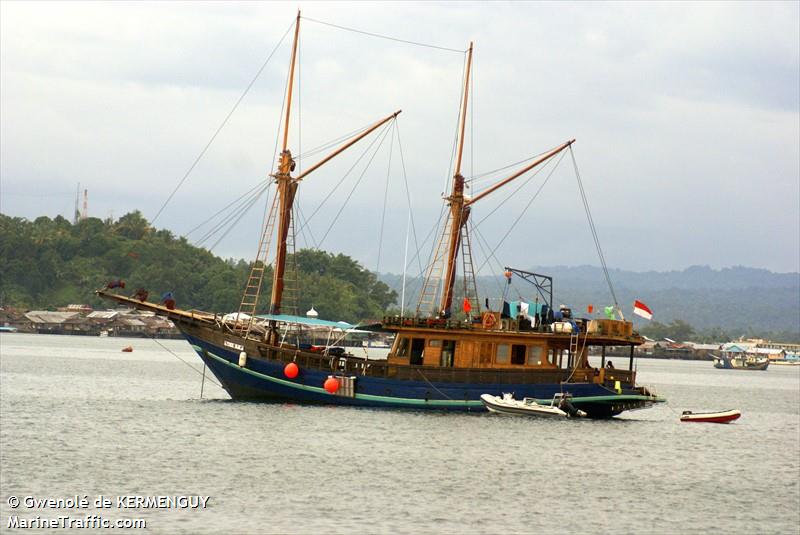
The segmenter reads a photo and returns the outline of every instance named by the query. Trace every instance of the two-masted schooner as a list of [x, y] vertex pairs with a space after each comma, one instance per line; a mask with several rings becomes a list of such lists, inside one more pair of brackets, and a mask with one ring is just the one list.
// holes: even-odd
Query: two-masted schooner
[[[606, 418], [664, 400], [637, 384], [633, 361], [634, 348], [644, 341], [624, 319], [585, 319], [573, 317], [569, 310], [554, 309], [551, 277], [507, 268], [506, 277], [516, 276], [533, 283], [541, 298], [532, 303], [516, 303], [506, 310], [490, 310], [479, 303], [472, 264], [468, 223], [473, 204], [572, 146], [572, 139], [545, 153], [515, 173], [472, 197], [465, 195], [461, 169], [473, 47], [468, 48], [460, 116], [455, 171], [450, 194], [446, 197], [447, 217], [424, 282], [416, 313], [410, 317], [385, 317], [376, 328], [396, 335], [386, 360], [365, 359], [330, 351], [315, 352], [281, 337], [282, 307], [293, 226], [293, 205], [302, 179], [401, 113], [397, 111], [370, 126], [316, 164], [292, 176], [296, 164], [287, 145], [300, 19], [298, 12], [290, 63], [280, 159], [273, 177], [277, 190], [262, 230], [258, 251], [245, 287], [238, 314], [225, 316], [164, 306], [139, 298], [121, 296], [107, 289], [97, 291], [99, 296], [170, 318], [233, 399], [286, 401], [390, 408], [485, 411], [479, 396], [507, 394], [549, 402], [557, 395], [571, 395], [573, 405], [595, 418]], [[258, 319], [263, 278], [269, 264], [274, 268], [267, 320]], [[606, 367], [606, 347], [630, 348], [628, 369]], [[462, 267], [464, 281], [462, 309], [455, 314], [453, 308], [459, 259]], [[589, 351], [601, 354], [602, 364], [598, 369], [589, 365]]]

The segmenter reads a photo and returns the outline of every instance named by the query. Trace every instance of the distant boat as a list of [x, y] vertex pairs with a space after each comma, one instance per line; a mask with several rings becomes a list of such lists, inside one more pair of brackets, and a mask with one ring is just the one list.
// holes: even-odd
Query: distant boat
[[714, 357], [714, 367], [720, 369], [730, 369], [753, 370], [763, 371], [767, 369], [770, 363], [768, 356], [758, 356], [746, 353], [736, 353], [728, 352]]
[[691, 411], [684, 411], [679, 419], [683, 422], [712, 423], [728, 423], [737, 419], [741, 416], [741, 412], [737, 410], [724, 411], [707, 413], [694, 413]]
[[8, 326], [0, 326], [0, 332], [11, 332], [9, 333], [17, 332], [18, 329], [16, 327]]
[[126, 346], [120, 351], [125, 352], [133, 352], [133, 347], [131, 346]]

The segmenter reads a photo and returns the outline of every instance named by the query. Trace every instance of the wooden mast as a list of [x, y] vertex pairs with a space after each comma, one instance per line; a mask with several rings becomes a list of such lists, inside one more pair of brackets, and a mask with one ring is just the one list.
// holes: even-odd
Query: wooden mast
[[568, 141], [553, 149], [515, 173], [470, 199], [464, 197], [465, 180], [461, 173], [461, 166], [463, 153], [472, 59], [473, 43], [471, 42], [468, 50], [463, 97], [460, 118], [456, 163], [452, 189], [450, 196], [446, 198], [450, 208], [449, 218], [450, 224], [449, 229], [441, 239], [446, 241], [447, 258], [444, 267], [444, 279], [438, 312], [442, 317], [449, 317], [451, 313], [458, 255], [462, 245], [462, 236], [471, 211], [472, 204], [514, 180], [569, 147], [575, 140]]
[[448, 239], [447, 259], [444, 274], [444, 283], [440, 302], [439, 311], [445, 317], [450, 316], [453, 297], [453, 291], [456, 275], [456, 261], [461, 241], [462, 229], [468, 220], [470, 209], [465, 207], [464, 190], [464, 178], [461, 173], [461, 166], [464, 144], [465, 130], [473, 49], [473, 45], [471, 41], [468, 51], [459, 129], [459, 137], [455, 169], [451, 194], [447, 199], [449, 203], [451, 224]]
[[300, 11], [298, 11], [296, 22], [294, 39], [287, 90], [287, 97], [282, 146], [278, 170], [273, 176], [276, 182], [278, 228], [272, 290], [269, 310], [269, 314], [280, 314], [284, 283], [285, 266], [287, 254], [287, 238], [291, 226], [292, 210], [298, 186], [302, 179], [330, 160], [343, 152], [368, 135], [400, 114], [401, 109], [378, 121], [367, 129], [297, 176], [292, 178], [291, 173], [295, 168], [295, 162], [288, 147], [288, 136], [293, 89], [294, 73], [297, 53], [300, 18]]
[[281, 314], [281, 303], [284, 286], [285, 263], [287, 251], [287, 237], [291, 222], [293, 203], [297, 189], [298, 181], [289, 175], [296, 165], [288, 148], [287, 148], [295, 66], [298, 43], [300, 19], [300, 11], [298, 11], [296, 20], [287, 91], [287, 98], [282, 147], [278, 171], [274, 176], [277, 185], [278, 205], [278, 224], [277, 247], [273, 276], [273, 281], [269, 314]]

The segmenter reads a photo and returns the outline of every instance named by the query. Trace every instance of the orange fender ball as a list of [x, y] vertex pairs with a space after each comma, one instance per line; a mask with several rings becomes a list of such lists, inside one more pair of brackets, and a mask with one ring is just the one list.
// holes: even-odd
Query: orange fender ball
[[328, 393], [333, 394], [338, 390], [339, 386], [339, 381], [333, 377], [328, 377], [324, 383], [324, 388]]
[[286, 364], [284, 369], [284, 373], [287, 378], [292, 379], [296, 378], [299, 373], [299, 369], [297, 365], [293, 362]]

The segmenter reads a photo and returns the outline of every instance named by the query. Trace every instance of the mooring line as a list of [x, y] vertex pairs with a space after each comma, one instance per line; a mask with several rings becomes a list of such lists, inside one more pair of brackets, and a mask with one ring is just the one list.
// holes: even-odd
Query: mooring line
[[[153, 341], [165, 350], [187, 366], [195, 372], [205, 377], [205, 362], [204, 365], [204, 369], [202, 372], [183, 359], [164, 345], [160, 343], [157, 339], [153, 337], [148, 337]], [[208, 380], [220, 388], [224, 390], [224, 389], [216, 380], [209, 378]], [[202, 388], [201, 390], [201, 397], [202, 395]]]

